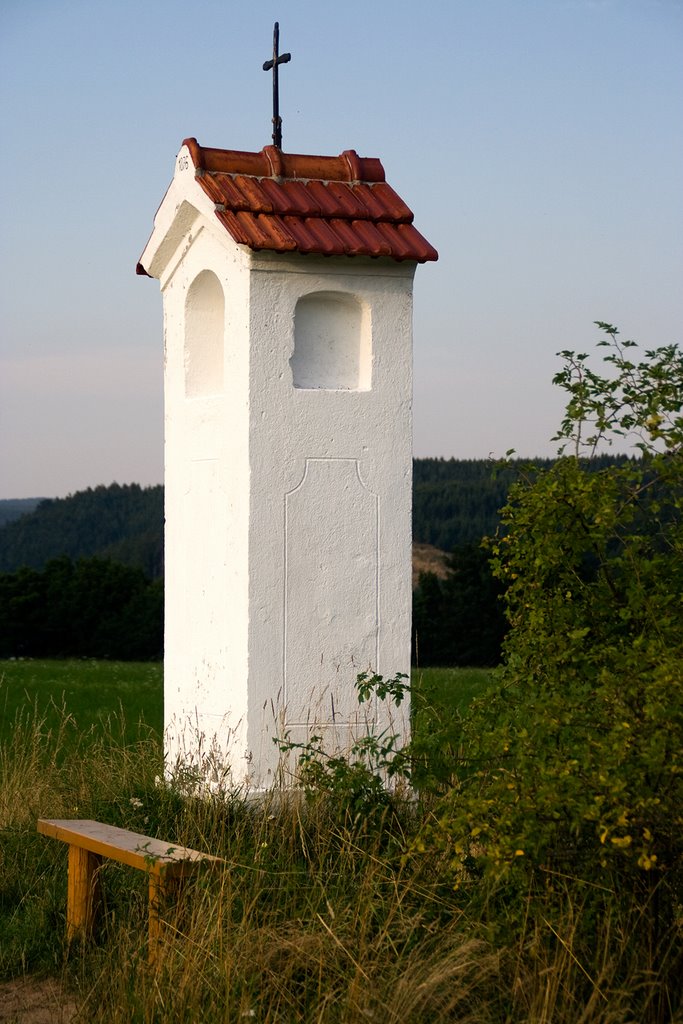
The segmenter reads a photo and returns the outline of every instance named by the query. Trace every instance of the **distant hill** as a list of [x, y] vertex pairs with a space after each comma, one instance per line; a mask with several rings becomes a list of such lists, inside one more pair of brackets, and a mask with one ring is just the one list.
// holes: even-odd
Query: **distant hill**
[[[25, 501], [5, 502], [14, 507], [15, 517], [0, 527], [0, 572], [12, 572], [22, 567], [42, 569], [49, 560], [64, 555], [74, 559], [98, 556], [142, 568], [148, 577], [156, 578], [163, 573], [163, 486], [142, 489], [139, 485], [111, 485], [86, 489], [63, 499], [34, 499], [32, 506]], [[504, 502], [505, 488], [499, 485], [490, 496], [490, 465], [452, 460], [415, 460], [414, 511], [414, 538], [416, 542], [448, 550], [462, 542], [478, 538], [495, 527], [497, 508]], [[419, 571], [439, 569], [442, 562], [439, 554], [432, 552], [429, 567], [424, 562], [426, 549], [415, 556]], [[458, 507], [464, 493], [466, 497], [466, 507]]]
[[[503, 464], [497, 464], [490, 460], [466, 460], [435, 458], [414, 459], [413, 492], [413, 541], [430, 544], [444, 551], [451, 551], [464, 545], [478, 542], [482, 537], [494, 534], [500, 520], [499, 511], [506, 503], [510, 487], [517, 478], [520, 471], [531, 464], [541, 469], [548, 469], [554, 463], [552, 459], [515, 459]], [[589, 465], [596, 471], [612, 464], [627, 461], [629, 457], [605, 455], [593, 458]]]
[[490, 460], [467, 460], [427, 458], [413, 460], [413, 541], [432, 545], [444, 551], [450, 551], [464, 544], [475, 542], [494, 532], [499, 521], [499, 510], [505, 504], [508, 491], [516, 476], [514, 468], [496, 469]]
[[163, 573], [163, 486], [143, 488], [136, 484], [125, 485], [113, 484], [88, 489], [62, 499], [45, 499], [40, 501], [33, 511], [11, 521], [0, 528], [0, 571], [11, 572], [23, 566], [41, 570], [49, 560], [64, 555], [74, 559], [92, 557], [109, 558], [122, 564], [141, 568], [150, 579], [159, 578]]
[[[64, 555], [74, 559], [94, 557], [106, 558], [142, 569], [148, 578], [155, 579], [163, 575], [163, 486], [113, 485], [87, 489], [63, 499], [28, 499], [0, 502], [0, 507], [10, 507], [15, 517], [0, 527], [0, 572], [12, 572], [23, 566], [41, 570], [49, 560]], [[505, 504], [508, 491], [520, 467], [531, 461], [539, 467], [551, 465], [551, 460], [519, 460], [497, 470], [489, 460], [427, 459], [414, 459], [413, 508], [413, 539], [416, 545], [427, 545], [440, 550], [419, 549], [415, 557], [421, 571], [444, 572], [443, 559], [439, 552], [449, 552], [494, 533], [499, 521], [499, 509]], [[604, 456], [592, 461], [597, 470], [615, 461], [624, 461], [626, 456]]]
[[33, 511], [41, 501], [46, 500], [42, 498], [25, 498], [23, 499], [0, 499], [0, 527], [16, 519], [25, 514]]

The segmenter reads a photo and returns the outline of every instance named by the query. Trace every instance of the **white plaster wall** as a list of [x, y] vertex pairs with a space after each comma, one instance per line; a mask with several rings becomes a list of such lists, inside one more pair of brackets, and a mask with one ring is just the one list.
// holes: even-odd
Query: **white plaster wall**
[[[415, 267], [375, 261], [262, 255], [252, 257], [251, 309], [250, 416], [251, 514], [250, 521], [249, 746], [266, 773], [254, 783], [268, 786], [278, 755], [271, 738], [276, 729], [298, 740], [328, 731], [338, 743], [366, 730], [368, 715], [379, 729], [390, 726], [385, 707], [358, 706], [355, 696], [355, 676], [367, 668], [388, 675], [410, 669], [412, 440], [412, 280]], [[373, 344], [370, 390], [294, 388], [290, 362], [294, 345], [294, 316], [297, 300], [307, 293], [336, 291], [353, 295], [367, 312]], [[393, 730], [407, 732], [408, 708], [397, 723]]]
[[[165, 310], [165, 503], [166, 526], [165, 603], [165, 722], [167, 758], [172, 771], [176, 762], [197, 767], [211, 782], [221, 784], [228, 764], [235, 779], [245, 776], [248, 670], [248, 569], [247, 544], [249, 505], [248, 420], [248, 326], [249, 280], [244, 255], [234, 246], [227, 252], [224, 241], [199, 221], [190, 245], [184, 239], [181, 260], [162, 281]], [[187, 393], [185, 338], [186, 298], [193, 281], [208, 268], [216, 274], [223, 290], [224, 304], [222, 387], [218, 393], [200, 397]]]

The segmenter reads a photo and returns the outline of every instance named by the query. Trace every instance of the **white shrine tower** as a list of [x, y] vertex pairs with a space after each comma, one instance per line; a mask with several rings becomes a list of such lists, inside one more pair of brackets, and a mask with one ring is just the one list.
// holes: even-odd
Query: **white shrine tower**
[[347, 151], [336, 157], [290, 155], [271, 145], [256, 153], [204, 148], [188, 138], [177, 156], [174, 177], [159, 209], [137, 272], [159, 279], [164, 303], [165, 397], [165, 731], [168, 769], [179, 763], [198, 770], [210, 784], [242, 784], [266, 790], [276, 781], [280, 753], [272, 737], [302, 741], [322, 735], [330, 752], [343, 750], [368, 729], [408, 731], [408, 720], [390, 723], [383, 704], [357, 704], [355, 680], [366, 669], [387, 676], [411, 671], [412, 285], [416, 263], [437, 259], [436, 252], [414, 227], [412, 212], [386, 182], [381, 162]]

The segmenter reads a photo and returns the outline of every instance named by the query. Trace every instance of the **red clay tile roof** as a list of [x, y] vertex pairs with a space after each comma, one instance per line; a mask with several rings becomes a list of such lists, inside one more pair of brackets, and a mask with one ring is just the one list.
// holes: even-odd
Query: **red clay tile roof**
[[271, 145], [257, 153], [203, 148], [191, 137], [184, 141], [194, 162], [196, 181], [216, 206], [216, 215], [235, 241], [252, 249], [309, 254], [386, 257], [399, 261], [425, 262], [438, 259], [438, 253], [414, 227], [412, 212], [385, 180], [384, 170], [379, 159], [360, 157], [351, 149], [336, 157], [310, 156], [286, 154]]

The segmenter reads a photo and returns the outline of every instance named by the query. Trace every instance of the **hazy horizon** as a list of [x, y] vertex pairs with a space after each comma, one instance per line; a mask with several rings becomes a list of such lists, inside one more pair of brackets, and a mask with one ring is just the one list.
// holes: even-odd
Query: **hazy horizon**
[[487, 458], [514, 448], [522, 457], [549, 457], [564, 405], [562, 393], [551, 384], [562, 348], [593, 352], [599, 336], [594, 320], [608, 320], [645, 349], [681, 340], [683, 317], [683, 137], [681, 132], [683, 5], [680, 0], [486, 0], [477, 4], [440, 0], [417, 7], [405, 1], [312, 6], [302, 0], [227, 8], [222, 0], [200, 0], [190, 8], [179, 0], [56, 5], [41, 0], [8, 0], [0, 12], [0, 80], [5, 158], [2, 162], [3, 228], [0, 274], [0, 496], [62, 496], [111, 480], [152, 485], [163, 481], [162, 302], [158, 282], [135, 276], [135, 264], [145, 245], [183, 138], [193, 135], [204, 145], [257, 151], [270, 142], [271, 81], [261, 68], [271, 49], [273, 21], [280, 20], [281, 49], [293, 53], [279, 80], [285, 151], [334, 154], [348, 148], [382, 159], [389, 182], [414, 211], [416, 228], [439, 250], [440, 262], [417, 267], [415, 282], [414, 452], [417, 457]]

